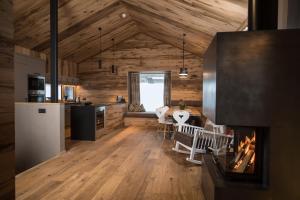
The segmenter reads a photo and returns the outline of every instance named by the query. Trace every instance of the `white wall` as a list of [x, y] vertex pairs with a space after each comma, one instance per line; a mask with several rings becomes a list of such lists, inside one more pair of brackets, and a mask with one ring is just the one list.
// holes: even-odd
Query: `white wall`
[[288, 14], [288, 0], [278, 0], [278, 29], [285, 29], [287, 28]]
[[[17, 173], [23, 171], [32, 167], [42, 162], [47, 160], [65, 150], [64, 122], [64, 105], [57, 103], [15, 103], [15, 139], [16, 161], [16, 167]], [[39, 113], [39, 109], [45, 109], [47, 113]]]
[[33, 57], [16, 53], [15, 52], [14, 61], [15, 69], [14, 67], [15, 85], [15, 101], [18, 102], [26, 102], [28, 90], [28, 74], [32, 74], [37, 73], [44, 75], [45, 75], [46, 67], [46, 62], [43, 60]]

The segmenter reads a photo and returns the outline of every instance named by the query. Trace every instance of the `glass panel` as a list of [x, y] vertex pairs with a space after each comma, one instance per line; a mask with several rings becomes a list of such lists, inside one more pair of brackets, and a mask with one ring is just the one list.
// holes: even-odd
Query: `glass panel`
[[44, 79], [39, 79], [37, 80], [38, 84], [37, 82], [38, 86], [38, 90], [44, 90], [45, 89], [44, 86], [45, 88], [44, 84], [44, 82], [45, 84]]
[[46, 84], [46, 98], [49, 98], [50, 100], [51, 96], [51, 84]]
[[62, 100], [62, 85], [58, 85], [58, 100]]
[[160, 107], [164, 105], [164, 73], [140, 73], [140, 101], [144, 106], [146, 111], [149, 112], [154, 112], [156, 108]]
[[[48, 84], [47, 82], [46, 87], [46, 98], [50, 100], [51, 98], [51, 84]], [[61, 85], [58, 85], [58, 100], [61, 100]]]
[[41, 78], [36, 78], [32, 77], [28, 79], [28, 89], [31, 90], [43, 90], [45, 89], [44, 82], [45, 80]]
[[64, 94], [67, 100], [74, 100], [75, 98], [75, 87], [73, 86], [64, 86]]

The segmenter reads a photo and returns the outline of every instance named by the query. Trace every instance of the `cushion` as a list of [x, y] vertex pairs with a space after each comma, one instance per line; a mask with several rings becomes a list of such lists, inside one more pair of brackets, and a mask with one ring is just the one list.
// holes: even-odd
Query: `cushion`
[[209, 131], [213, 131], [213, 125], [214, 125], [212, 121], [208, 119], [207, 118], [205, 124], [204, 129]]
[[145, 109], [142, 103], [139, 108], [139, 112], [145, 112]]
[[186, 145], [190, 147], [192, 147], [193, 141], [193, 135], [180, 132], [175, 132], [174, 136], [174, 140]]
[[127, 112], [126, 114], [125, 112], [125, 117], [129, 117], [144, 118], [157, 118], [155, 113], [153, 112]]
[[135, 108], [133, 104], [130, 104], [128, 109], [130, 113], [131, 112], [134, 112]]
[[130, 104], [128, 108], [128, 111], [131, 112], [145, 112], [145, 109], [142, 103], [141, 105], [135, 104]]

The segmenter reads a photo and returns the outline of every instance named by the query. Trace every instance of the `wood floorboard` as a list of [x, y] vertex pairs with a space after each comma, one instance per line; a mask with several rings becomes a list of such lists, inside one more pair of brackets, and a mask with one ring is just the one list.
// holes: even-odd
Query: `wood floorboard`
[[69, 142], [70, 146], [67, 151], [57, 157], [21, 174], [16, 177], [16, 199], [21, 200], [51, 199], [83, 200], [95, 199], [104, 200], [200, 200], [204, 199], [201, 187], [201, 166], [196, 165], [189, 163], [185, 160], [186, 155], [179, 154], [172, 151], [173, 141], [166, 140], [153, 129], [140, 127], [128, 127], [110, 134], [106, 135], [94, 142]]

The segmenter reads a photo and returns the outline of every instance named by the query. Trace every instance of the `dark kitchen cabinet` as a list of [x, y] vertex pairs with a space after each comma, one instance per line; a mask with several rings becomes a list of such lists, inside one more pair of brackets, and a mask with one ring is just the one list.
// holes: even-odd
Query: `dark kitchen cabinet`
[[65, 138], [70, 138], [71, 130], [71, 106], [67, 105], [65, 105]]
[[96, 139], [96, 121], [95, 106], [94, 106], [88, 105], [90, 106], [71, 106], [71, 139], [74, 140], [86, 140], [95, 141]]

